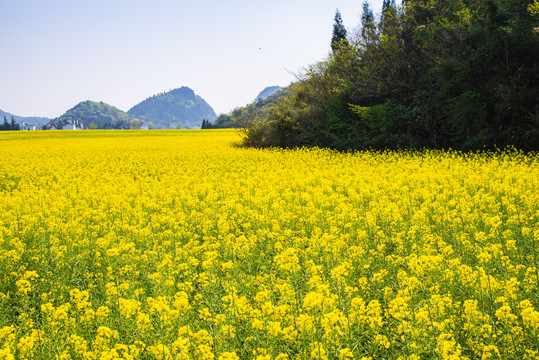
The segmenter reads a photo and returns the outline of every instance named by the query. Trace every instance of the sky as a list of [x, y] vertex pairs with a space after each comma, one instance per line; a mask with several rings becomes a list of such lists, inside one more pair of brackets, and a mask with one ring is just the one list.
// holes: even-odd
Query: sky
[[[360, 23], [362, 0], [277, 0], [258, 2], [242, 0], [217, 1], [211, 0], [0, 0], [0, 109], [19, 116], [39, 116], [56, 118], [83, 100], [102, 101], [125, 111], [150, 96], [184, 86], [190, 87], [210, 104], [219, 115], [251, 102], [267, 86], [288, 86], [305, 67], [323, 59], [329, 54], [332, 29], [336, 8], [341, 12], [344, 24], [350, 32]], [[376, 14], [380, 11], [382, 0], [370, 0]]]

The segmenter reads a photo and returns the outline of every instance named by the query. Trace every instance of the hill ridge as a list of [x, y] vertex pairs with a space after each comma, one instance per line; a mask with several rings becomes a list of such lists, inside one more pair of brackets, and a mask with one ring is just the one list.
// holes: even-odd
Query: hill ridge
[[50, 121], [48, 125], [50, 127], [62, 128], [67, 124], [73, 124], [81, 128], [112, 129], [121, 129], [140, 128], [142, 122], [134, 117], [119, 109], [102, 101], [98, 102], [89, 100], [85, 100], [80, 102], [72, 108], [68, 110], [62, 115]]
[[129, 109], [127, 113], [140, 119], [152, 123], [154, 127], [163, 129], [172, 128], [198, 129], [201, 127], [203, 120], [213, 121], [216, 117], [216, 114], [212, 107], [200, 96], [195, 93], [192, 89], [186, 86], [182, 86], [163, 93], [156, 94], [149, 97]]

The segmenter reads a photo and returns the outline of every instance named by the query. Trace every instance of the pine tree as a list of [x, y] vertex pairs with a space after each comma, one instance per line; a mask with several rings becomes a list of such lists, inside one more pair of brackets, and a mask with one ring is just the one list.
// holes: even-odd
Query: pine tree
[[0, 130], [9, 130], [10, 126], [9, 122], [8, 121], [6, 116], [4, 114], [4, 121], [2, 125], [0, 126]]
[[20, 130], [20, 126], [19, 125], [15, 120], [13, 116], [11, 118], [11, 122], [10, 129], [13, 130]]
[[376, 30], [374, 14], [372, 10], [368, 1], [364, 1], [362, 6], [361, 27], [361, 36], [364, 43], [366, 47], [373, 43], [376, 35]]
[[331, 47], [334, 52], [338, 50], [343, 45], [348, 45], [347, 34], [346, 28], [344, 27], [341, 15], [337, 8], [334, 19], [335, 22], [333, 26], [333, 32], [331, 40]]

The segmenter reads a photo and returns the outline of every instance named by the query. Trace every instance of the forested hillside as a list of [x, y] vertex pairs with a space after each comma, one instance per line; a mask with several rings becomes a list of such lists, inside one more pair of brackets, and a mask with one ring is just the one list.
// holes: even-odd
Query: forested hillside
[[78, 104], [61, 116], [50, 121], [48, 125], [50, 127], [61, 128], [65, 125], [75, 123], [76, 126], [86, 129], [121, 129], [140, 128], [141, 121], [113, 106], [102, 102], [85, 101]]
[[259, 93], [255, 99], [255, 102], [262, 100], [274, 94], [279, 91], [283, 90], [283, 88], [279, 86], [270, 86], [268, 87], [267, 87]]
[[254, 119], [266, 118], [274, 105], [289, 95], [288, 88], [279, 88], [278, 90], [273, 87], [264, 89], [257, 97], [255, 101], [243, 107], [239, 107], [226, 114], [220, 114], [215, 121], [215, 123], [211, 123], [210, 121], [204, 121], [202, 125], [202, 129], [222, 128], [242, 128], [244, 129], [255, 124], [250, 120]]
[[23, 122], [30, 123], [34, 123], [40, 125], [44, 125], [51, 120], [51, 119], [43, 117], [31, 116], [33, 117], [25, 117], [12, 114], [11, 113], [0, 110], [0, 119], [2, 119], [5, 117], [10, 120], [13, 116], [13, 118], [16, 122], [20, 124]]
[[300, 80], [288, 89], [288, 95], [265, 112], [254, 112], [247, 124], [246, 146], [319, 146], [340, 149], [389, 148], [450, 148], [466, 150], [513, 146], [526, 150], [539, 149], [539, 1], [505, 0], [408, 0], [399, 5], [393, 0], [384, 0], [382, 15], [376, 19], [368, 2], [363, 3], [361, 22], [355, 31], [346, 31], [337, 11], [331, 44], [332, 52], [325, 60], [308, 67]]
[[182, 87], [168, 92], [155, 95], [143, 101], [136, 105], [128, 111], [129, 114], [143, 120], [149, 122], [152, 127], [159, 129], [181, 128], [188, 129], [200, 128], [204, 120], [211, 121], [215, 120], [216, 115], [212, 107], [201, 97], [195, 94], [193, 90], [188, 87]]

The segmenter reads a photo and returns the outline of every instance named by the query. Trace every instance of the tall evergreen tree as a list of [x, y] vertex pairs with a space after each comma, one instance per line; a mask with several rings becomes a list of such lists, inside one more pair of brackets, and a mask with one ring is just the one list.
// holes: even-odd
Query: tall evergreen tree
[[20, 130], [20, 126], [15, 120], [13, 116], [11, 118], [11, 122], [10, 129], [13, 130]]
[[375, 19], [373, 11], [368, 1], [364, 0], [362, 7], [361, 26], [361, 31], [362, 43], [366, 47], [373, 43], [376, 36], [376, 32]]
[[8, 121], [6, 116], [4, 114], [4, 121], [2, 125], [0, 126], [0, 130], [9, 130], [10, 126], [9, 122]]
[[331, 47], [333, 51], [337, 51], [343, 44], [346, 45], [348, 44], [347, 35], [347, 31], [343, 24], [342, 18], [340, 13], [337, 8], [334, 19], [333, 32], [331, 40]]

